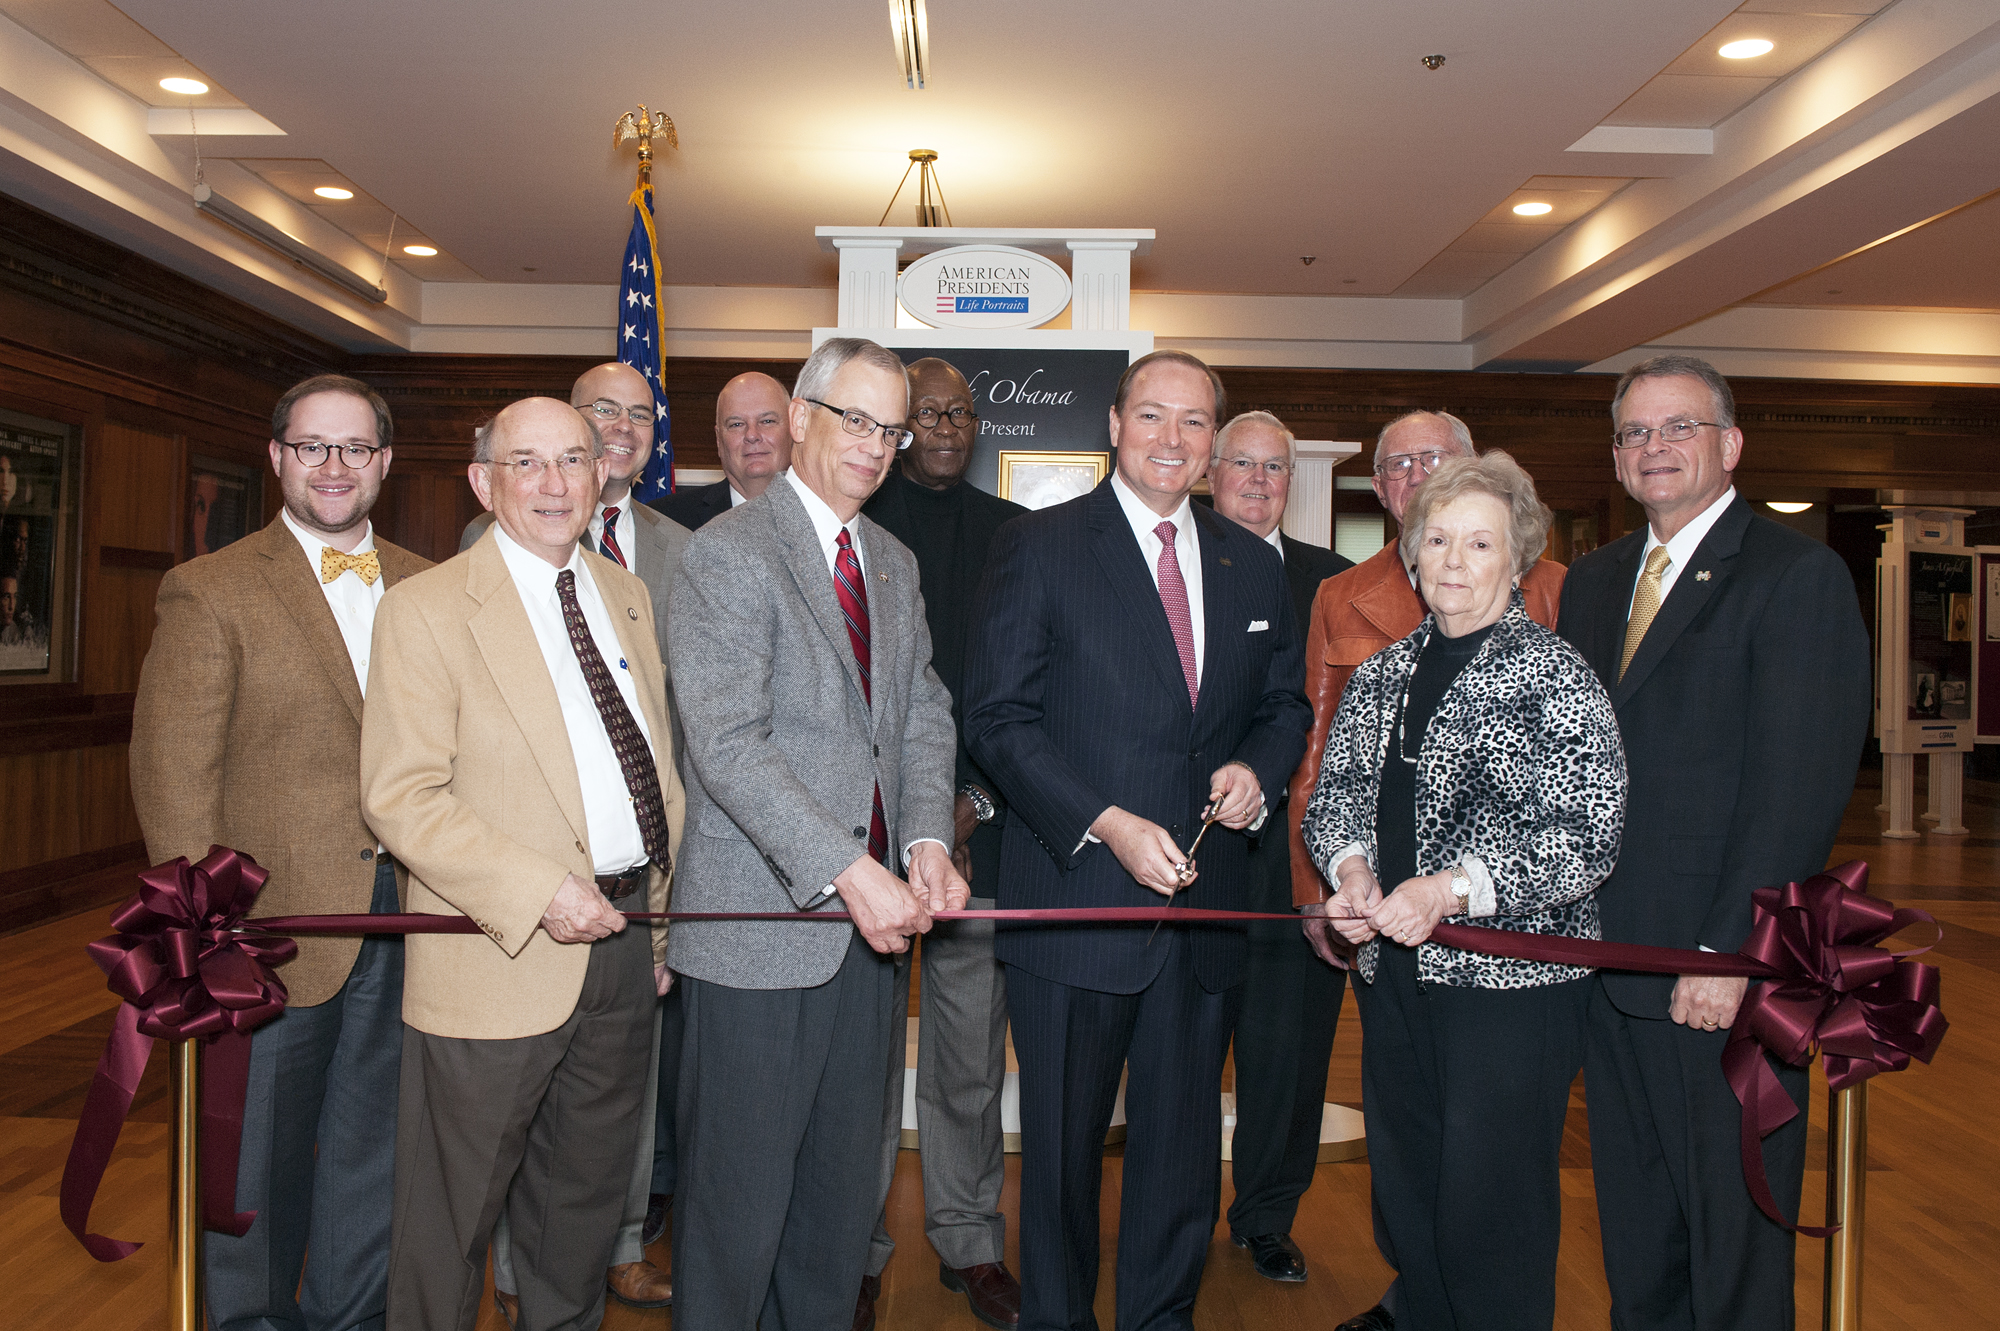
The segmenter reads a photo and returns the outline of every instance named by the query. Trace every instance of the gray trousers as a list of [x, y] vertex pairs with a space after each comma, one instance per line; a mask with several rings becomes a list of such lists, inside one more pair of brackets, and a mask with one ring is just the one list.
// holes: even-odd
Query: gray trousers
[[472, 1331], [483, 1291], [488, 1241], [503, 1207], [509, 1217], [522, 1331], [585, 1331], [601, 1321], [606, 1294], [605, 1277], [637, 1149], [655, 1002], [648, 929], [631, 928], [591, 945], [590, 959], [575, 1011], [553, 1032], [515, 1039], [456, 1039], [410, 1030], [405, 1039], [395, 1173], [393, 1250], [389, 1273], [389, 1331]]
[[902, 1033], [893, 1008], [895, 967], [869, 949], [856, 933], [833, 979], [809, 989], [738, 989], [684, 976], [684, 1032], [677, 1111], [679, 1157], [673, 1219], [674, 1331], [824, 1331], [850, 1325], [867, 1257], [870, 1229], [877, 1211], [883, 1072]]
[[[1005, 971], [993, 956], [994, 928], [990, 920], [940, 923], [921, 940], [920, 1026], [916, 1098], [927, 1238], [945, 1265], [960, 1268], [1004, 1261], [1006, 1220], [998, 1208], [1004, 1173], [1001, 1095], [1004, 1081], [1007, 1020]], [[902, 1129], [906, 1047], [900, 1028], [886, 1092], [880, 1191], [884, 1205], [893, 1179]], [[871, 1242], [868, 1272], [880, 1276], [894, 1250], [883, 1211]], [[910, 981], [908, 960], [897, 966], [897, 1013], [907, 1013]], [[994, 909], [991, 898], [971, 898], [972, 909]]]
[[[205, 1235], [203, 1258], [208, 1321], [214, 1331], [376, 1331], [383, 1323], [390, 1240], [390, 1200], [395, 1150], [397, 1085], [403, 1035], [401, 1016], [403, 946], [400, 936], [366, 937], [345, 985], [325, 1004], [289, 1009], [253, 1033], [236, 1199], [237, 1210], [257, 1212], [256, 1221], [241, 1239], [218, 1233]], [[385, 855], [378, 865], [371, 909], [377, 914], [398, 910], [393, 864]]]
[[[643, 1096], [639, 1144], [609, 1265], [613, 1267], [641, 1261], [644, 1257], [642, 1233], [654, 1171], [654, 1148], [657, 1093]], [[519, 1294], [512, 1258], [511, 1229], [505, 1209], [495, 1223], [491, 1244], [495, 1290], [511, 1294]], [[646, 1087], [656, 1086], [660, 1053], [660, 1012], [656, 1004]]]

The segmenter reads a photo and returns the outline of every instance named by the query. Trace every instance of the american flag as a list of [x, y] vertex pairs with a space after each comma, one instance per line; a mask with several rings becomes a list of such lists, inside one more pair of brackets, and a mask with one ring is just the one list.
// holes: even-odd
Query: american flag
[[643, 183], [630, 195], [633, 219], [622, 263], [618, 303], [617, 359], [639, 371], [652, 387], [657, 407], [652, 456], [633, 488], [635, 502], [646, 503], [673, 492], [673, 467], [667, 399], [661, 377], [663, 335], [661, 289], [651, 186]]

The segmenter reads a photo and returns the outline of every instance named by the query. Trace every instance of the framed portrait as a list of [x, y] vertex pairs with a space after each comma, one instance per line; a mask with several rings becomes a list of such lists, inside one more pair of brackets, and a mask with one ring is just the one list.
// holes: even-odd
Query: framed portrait
[[1105, 452], [1029, 452], [1004, 450], [998, 453], [998, 494], [1030, 509], [1041, 509], [1085, 495], [1104, 479], [1109, 465], [1109, 454]]
[[194, 454], [190, 459], [188, 487], [184, 507], [186, 518], [182, 542], [182, 562], [220, 549], [248, 534], [261, 516], [261, 469]]
[[72, 425], [0, 409], [0, 680], [10, 683], [62, 681], [73, 677], [75, 647], [79, 431]]

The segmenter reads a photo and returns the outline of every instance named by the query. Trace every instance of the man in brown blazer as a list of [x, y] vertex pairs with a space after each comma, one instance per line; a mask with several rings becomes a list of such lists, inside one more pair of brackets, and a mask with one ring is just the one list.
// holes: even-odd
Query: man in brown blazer
[[665, 706], [665, 682], [646, 584], [579, 545], [608, 466], [596, 428], [565, 403], [537, 397], [514, 403], [479, 432], [469, 480], [496, 520], [492, 535], [386, 597], [378, 621], [361, 760], [363, 808], [407, 870], [411, 911], [471, 917], [484, 934], [412, 935], [408, 942], [388, 1326], [436, 1331], [475, 1324], [490, 1234], [504, 1205], [510, 1222], [522, 1328], [594, 1327], [603, 1314], [606, 1270], [635, 1157], [656, 994], [667, 987], [664, 928], [628, 929], [622, 910], [663, 910], [684, 812]]
[[[215, 843], [246, 852], [270, 873], [255, 914], [395, 912], [396, 877], [362, 811], [357, 776], [372, 624], [385, 589], [430, 566], [427, 560], [375, 538], [368, 517], [391, 461], [392, 423], [383, 400], [359, 380], [322, 375], [293, 386], [274, 408], [269, 456], [285, 503], [279, 517], [261, 531], [167, 573], [157, 599], [158, 620], [138, 689], [130, 754], [132, 792], [152, 861], [202, 858]], [[210, 1233], [205, 1240], [205, 1280], [210, 1327], [363, 1328], [384, 1322], [396, 1092], [402, 1035], [403, 945], [398, 938], [349, 936], [299, 939], [297, 957], [279, 969], [288, 991], [286, 1012], [255, 1032], [235, 1204], [258, 1217], [242, 1238]]]
[[[1290, 783], [1290, 836], [1294, 906], [1314, 905], [1332, 895], [1304, 846], [1300, 823], [1318, 776], [1329, 729], [1349, 677], [1367, 658], [1414, 632], [1428, 612], [1392, 538], [1375, 556], [1322, 582], [1315, 598], [1306, 645], [1306, 694], [1314, 709], [1306, 754]], [[1412, 495], [1445, 459], [1477, 453], [1465, 422], [1448, 413], [1417, 410], [1395, 419], [1378, 434], [1371, 484], [1379, 500], [1399, 525]], [[1520, 583], [1530, 617], [1547, 628], [1555, 626], [1565, 568], [1559, 563], [1542, 559]], [[1397, 1289], [1393, 1283], [1379, 1304], [1340, 1324], [1336, 1331], [1393, 1331]], [[1338, 938], [1328, 934], [1329, 946], [1339, 946]]]

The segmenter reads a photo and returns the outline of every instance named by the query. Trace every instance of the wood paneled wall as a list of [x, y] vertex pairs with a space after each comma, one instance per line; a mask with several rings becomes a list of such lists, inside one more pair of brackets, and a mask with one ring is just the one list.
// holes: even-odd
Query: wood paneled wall
[[[395, 464], [374, 518], [384, 537], [438, 560], [449, 557], [477, 506], [463, 477], [474, 425], [510, 401], [533, 393], [563, 397], [590, 357], [351, 355], [46, 215], [0, 196], [0, 405], [81, 427], [82, 444], [80, 668], [74, 682], [0, 688], [0, 930], [58, 908], [57, 884], [143, 853], [124, 772], [133, 693], [152, 628], [152, 604], [163, 570], [178, 558], [189, 455], [196, 453], [263, 468], [270, 407], [289, 384], [332, 369], [368, 380], [390, 401], [397, 423]], [[1536, 477], [1545, 499], [1562, 513], [1593, 518], [1600, 542], [1636, 526], [1636, 512], [1612, 477], [1608, 439], [1611, 379], [1597, 376], [1222, 368], [1235, 410], [1270, 409], [1304, 438], [1371, 442], [1381, 426], [1412, 407], [1450, 410], [1466, 419], [1482, 446], [1508, 448]], [[2000, 392], [1984, 387], [1740, 379], [1734, 384], [1748, 444], [1739, 484], [1748, 497], [1871, 503], [1876, 488], [1993, 489], [2000, 474]], [[684, 466], [714, 466], [714, 397], [730, 376], [757, 368], [790, 383], [798, 361], [671, 360], [665, 368], [676, 456]], [[1851, 523], [1850, 559], [1864, 577], [1869, 564], [1866, 522]], [[275, 486], [265, 485], [265, 518], [276, 514]], [[1341, 471], [1366, 473], [1369, 450]], [[1371, 511], [1373, 496], [1335, 494]]]

